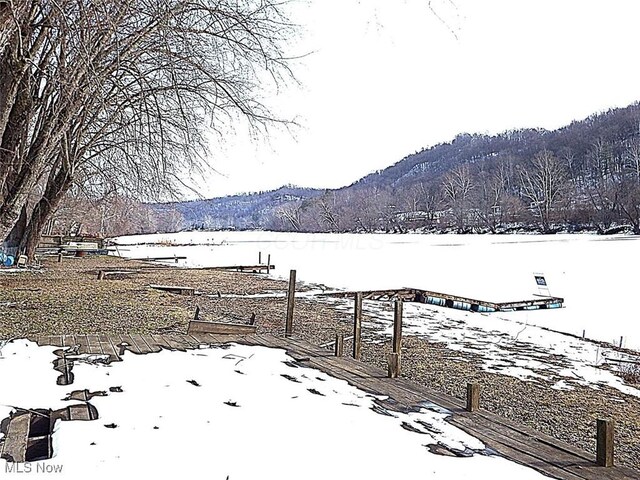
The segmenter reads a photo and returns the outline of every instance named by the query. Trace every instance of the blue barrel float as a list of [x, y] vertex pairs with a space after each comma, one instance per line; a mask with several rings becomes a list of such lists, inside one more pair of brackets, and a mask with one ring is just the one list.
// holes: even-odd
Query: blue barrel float
[[3, 265], [6, 267], [10, 267], [13, 266], [14, 262], [14, 257], [10, 255], [4, 255]]

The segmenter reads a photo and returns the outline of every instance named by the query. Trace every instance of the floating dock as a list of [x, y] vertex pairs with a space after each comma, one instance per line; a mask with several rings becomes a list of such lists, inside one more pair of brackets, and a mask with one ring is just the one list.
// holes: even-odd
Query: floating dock
[[319, 295], [343, 298], [352, 298], [357, 293], [362, 293], [364, 299], [377, 300], [401, 300], [409, 302], [425, 303], [444, 307], [477, 312], [502, 312], [558, 308], [562, 308], [565, 298], [540, 296], [532, 299], [503, 302], [493, 302], [415, 288], [402, 288], [404, 289], [375, 290], [360, 292], [350, 291], [326, 292]]

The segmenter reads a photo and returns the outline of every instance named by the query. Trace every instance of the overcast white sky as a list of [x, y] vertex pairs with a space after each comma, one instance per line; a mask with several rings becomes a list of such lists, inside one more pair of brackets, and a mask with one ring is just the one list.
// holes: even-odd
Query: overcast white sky
[[218, 171], [200, 187], [204, 197], [271, 189], [289, 183], [302, 186], [334, 188], [346, 185], [373, 171], [387, 167], [417, 150], [450, 140], [461, 132], [497, 133], [512, 128], [533, 127], [556, 128], [594, 113], [640, 100], [640, 27], [640, 0], [431, 0], [437, 16], [428, 9], [428, 0], [301, 0], [293, 10], [293, 20], [304, 27], [301, 39], [292, 47], [292, 53], [315, 52], [293, 66], [303, 87], [286, 89], [266, 102], [287, 118], [295, 117], [303, 126], [295, 132], [295, 138], [284, 132], [271, 134], [269, 142], [251, 142], [241, 129], [236, 136], [225, 137], [225, 146], [215, 146], [213, 162]]

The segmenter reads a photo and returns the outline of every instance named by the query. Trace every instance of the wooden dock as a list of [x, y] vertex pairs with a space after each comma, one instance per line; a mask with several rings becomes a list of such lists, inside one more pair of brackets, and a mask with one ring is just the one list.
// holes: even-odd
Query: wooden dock
[[531, 299], [505, 302], [493, 302], [455, 295], [421, 289], [409, 288], [402, 289], [374, 290], [361, 292], [349, 291], [327, 292], [318, 295], [345, 298], [354, 298], [357, 293], [362, 293], [364, 299], [377, 300], [399, 300], [424, 303], [451, 308], [479, 312], [499, 312], [557, 308], [561, 308], [564, 302], [564, 298], [558, 297], [539, 297]]
[[157, 352], [163, 349], [176, 350], [194, 349], [203, 344], [220, 344], [230, 342], [284, 349], [296, 361], [302, 365], [321, 370], [354, 386], [373, 394], [387, 396], [387, 400], [381, 402], [385, 408], [397, 411], [414, 411], [426, 404], [435, 404], [450, 411], [448, 422], [484, 442], [486, 446], [505, 458], [534, 469], [553, 478], [561, 480], [630, 480], [640, 478], [640, 473], [624, 467], [600, 467], [596, 465], [594, 456], [577, 449], [573, 446], [485, 411], [468, 412], [463, 401], [435, 391], [403, 378], [388, 378], [387, 373], [380, 369], [350, 358], [336, 356], [331, 352], [294, 337], [282, 338], [269, 335], [217, 335], [205, 333], [191, 335], [176, 334], [154, 335], [86, 335], [42, 336], [33, 339], [41, 345], [78, 346], [78, 353], [84, 353], [108, 355], [110, 361], [119, 361], [126, 350], [138, 354]]

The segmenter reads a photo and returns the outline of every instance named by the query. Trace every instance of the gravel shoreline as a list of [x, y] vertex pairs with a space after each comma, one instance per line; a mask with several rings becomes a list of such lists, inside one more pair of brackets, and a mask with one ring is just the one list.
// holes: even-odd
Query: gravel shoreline
[[[259, 275], [211, 270], [164, 268], [149, 268], [144, 263], [111, 257], [63, 258], [62, 264], [46, 258], [43, 270], [13, 274], [0, 271], [0, 339], [30, 337], [40, 334], [61, 335], [67, 334], [184, 333], [198, 304], [203, 319], [238, 321], [247, 320], [255, 313], [259, 332], [283, 334], [286, 298], [273, 296], [250, 297], [261, 294], [283, 294], [286, 290], [286, 282]], [[640, 400], [608, 387], [599, 388], [577, 387], [572, 390], [554, 390], [545, 380], [527, 381], [483, 370], [481, 359], [472, 354], [453, 351], [445, 345], [414, 336], [404, 336], [402, 353], [403, 376], [433, 389], [463, 399], [467, 382], [480, 382], [482, 408], [533, 428], [576, 446], [595, 456], [595, 426], [597, 418], [613, 418], [616, 423], [616, 463], [640, 470]], [[337, 333], [352, 335], [352, 320], [348, 302], [318, 300], [297, 298], [294, 325], [295, 335], [317, 345], [331, 342]], [[370, 334], [377, 324], [364, 311], [365, 335], [361, 360], [386, 369], [386, 354], [391, 351], [390, 340]], [[173, 295], [150, 289], [148, 284], [173, 284], [192, 287], [206, 295], [188, 296]], [[98, 270], [131, 271], [109, 276], [107, 280], [97, 280]], [[312, 286], [299, 284], [298, 291], [309, 290]], [[345, 342], [345, 352], [350, 352], [350, 342]]]

